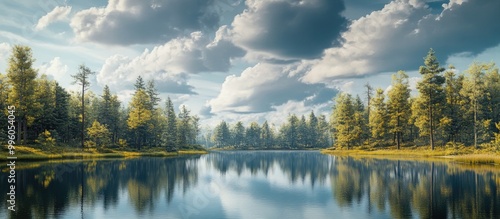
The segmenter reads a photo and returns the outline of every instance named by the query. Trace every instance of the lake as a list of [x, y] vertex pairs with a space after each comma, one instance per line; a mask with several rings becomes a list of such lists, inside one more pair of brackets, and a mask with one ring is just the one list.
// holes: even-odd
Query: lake
[[[474, 167], [441, 160], [432, 161], [342, 157], [321, 154], [316, 151], [230, 151], [212, 153], [205, 155], [194, 155], [171, 158], [147, 157], [143, 158], [75, 161], [30, 162], [18, 161], [17, 168], [16, 214], [11, 214], [4, 201], [0, 210], [0, 218], [222, 218], [401, 218], [500, 218], [500, 168], [493, 166]], [[7, 199], [7, 174], [3, 168], [0, 190], [3, 200]]]

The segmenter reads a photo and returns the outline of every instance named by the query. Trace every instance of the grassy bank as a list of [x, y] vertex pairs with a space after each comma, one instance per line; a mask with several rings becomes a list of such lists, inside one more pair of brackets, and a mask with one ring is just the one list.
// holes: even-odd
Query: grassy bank
[[[99, 151], [95, 150], [90, 150], [82, 151], [79, 149], [63, 147], [49, 147], [45, 148], [34, 146], [16, 146], [14, 157], [17, 157], [17, 160], [40, 160], [63, 159], [77, 159], [100, 158], [121, 158], [145, 156], [156, 157], [166, 157], [193, 154], [204, 154], [209, 153], [205, 150], [182, 150], [175, 152], [167, 152], [158, 148], [147, 149], [143, 151], [138, 151], [123, 149], [108, 149]], [[0, 160], [5, 160], [9, 157], [8, 152], [4, 146], [0, 152]]]
[[472, 147], [437, 147], [431, 151], [430, 147], [422, 146], [418, 147], [414, 146], [410, 147], [404, 147], [398, 150], [394, 145], [393, 147], [379, 148], [356, 148], [348, 150], [346, 149], [327, 149], [321, 150], [322, 153], [327, 154], [346, 156], [371, 156], [388, 157], [413, 158], [417, 157], [424, 158], [433, 158], [450, 159], [456, 162], [474, 164], [500, 164], [500, 153], [490, 148], [476, 149]]

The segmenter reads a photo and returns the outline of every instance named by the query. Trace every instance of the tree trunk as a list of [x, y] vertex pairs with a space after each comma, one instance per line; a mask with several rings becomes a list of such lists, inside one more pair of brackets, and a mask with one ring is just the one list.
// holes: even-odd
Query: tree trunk
[[26, 118], [22, 119], [24, 120], [23, 123], [23, 143], [26, 144], [27, 142], [27, 120]]
[[477, 121], [477, 101], [474, 101], [474, 124], [473, 122], [474, 130], [474, 146], [477, 150], [478, 149], [477, 140], [477, 123], [476, 125]]
[[431, 150], [434, 150], [434, 135], [433, 137], [434, 133], [433, 118], [432, 103], [432, 100], [429, 107], [430, 129], [430, 140]]
[[84, 149], [84, 139], [85, 123], [85, 108], [84, 91], [84, 85], [82, 85], [82, 121], [81, 140], [81, 144], [82, 152]]

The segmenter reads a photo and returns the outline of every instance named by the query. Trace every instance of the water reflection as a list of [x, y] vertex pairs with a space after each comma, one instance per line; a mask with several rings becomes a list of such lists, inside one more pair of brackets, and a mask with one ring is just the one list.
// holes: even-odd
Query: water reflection
[[[17, 174], [16, 195], [17, 209], [14, 214], [10, 213], [10, 218], [47, 218], [64, 215], [69, 219], [76, 216], [85, 218], [86, 211], [94, 208], [101, 203], [104, 210], [118, 206], [121, 191], [126, 190], [131, 206], [139, 213], [153, 210], [161, 194], [165, 192], [166, 202], [170, 202], [174, 194], [176, 187], [184, 191], [188, 190], [192, 185], [197, 183], [198, 170], [196, 163], [199, 157], [190, 156], [178, 158], [156, 158], [121, 160], [110, 160], [88, 161], [77, 163], [73, 162], [63, 163], [44, 163], [36, 168], [18, 170]], [[8, 181], [3, 173], [0, 178], [2, 185], [0, 189], [1, 194], [7, 194], [7, 187], [2, 183]], [[84, 212], [66, 212], [73, 206], [85, 207]], [[6, 205], [0, 211], [5, 211]], [[5, 201], [7, 196], [2, 196]]]
[[[215, 152], [208, 155], [171, 158], [147, 158], [55, 163], [23, 163], [30, 166], [18, 166], [17, 177], [17, 210], [15, 214], [8, 212], [5, 202], [0, 210], [0, 218], [172, 218], [328, 218], [332, 216], [350, 218], [500, 218], [500, 169], [493, 166], [474, 167], [439, 161], [416, 161], [326, 156], [314, 151], [274, 151], [254, 152]], [[6, 201], [7, 183], [6, 174], [1, 174], [0, 194]]]

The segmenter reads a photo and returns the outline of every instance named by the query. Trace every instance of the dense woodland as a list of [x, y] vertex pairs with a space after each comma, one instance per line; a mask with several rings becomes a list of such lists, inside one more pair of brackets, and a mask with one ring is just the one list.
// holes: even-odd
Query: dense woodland
[[139, 76], [135, 83], [135, 93], [126, 107], [118, 100], [117, 95], [111, 93], [109, 87], [105, 86], [100, 96], [88, 90], [90, 85], [89, 78], [95, 73], [83, 64], [72, 78], [82, 89], [78, 92], [69, 92], [56, 82], [38, 73], [33, 67], [34, 59], [30, 47], [18, 45], [13, 47], [6, 74], [0, 74], [0, 108], [5, 112], [0, 114], [0, 137], [1, 142], [7, 141], [8, 106], [15, 106], [17, 144], [26, 144], [48, 146], [60, 145], [87, 149], [124, 148], [139, 150], [147, 148], [162, 148], [168, 151], [193, 148], [198, 143], [220, 148], [243, 149], [271, 149], [275, 148], [298, 149], [335, 147], [350, 148], [356, 146], [381, 147], [396, 145], [398, 149], [405, 145], [429, 145], [433, 148], [447, 144], [473, 146], [500, 147], [500, 74], [494, 63], [472, 63], [466, 71], [459, 73], [451, 65], [447, 70], [439, 65], [432, 48], [424, 60], [424, 64], [419, 70], [423, 78], [417, 85], [418, 94], [412, 96], [407, 75], [403, 70], [394, 74], [391, 87], [385, 91], [379, 88], [375, 90], [368, 84], [362, 89], [366, 89], [366, 104], [359, 96], [355, 97], [347, 93], [339, 93], [328, 122], [325, 115], [316, 116], [313, 111], [308, 115], [292, 115], [278, 128], [266, 121], [260, 125], [256, 122], [246, 125], [241, 122], [230, 124], [223, 121], [210, 132], [201, 134], [200, 119], [183, 106], [177, 114], [170, 98], [163, 102], [160, 98], [154, 81], [145, 81]]
[[482, 146], [500, 148], [500, 74], [494, 63], [472, 63], [464, 73], [457, 73], [455, 68], [451, 66], [447, 69], [441, 67], [432, 48], [424, 59], [424, 65], [419, 68], [422, 79], [417, 85], [418, 94], [414, 96], [410, 95], [408, 76], [405, 72], [400, 71], [393, 75], [391, 89], [386, 93], [380, 88], [374, 92], [370, 85], [366, 86], [368, 105], [364, 105], [359, 97], [354, 98], [350, 94], [342, 93], [336, 98], [330, 122], [335, 141], [335, 146], [348, 148], [361, 145], [380, 146], [396, 145], [398, 149], [403, 145], [430, 145], [433, 150], [435, 146], [449, 144], [453, 146], [461, 145], [478, 147]]
[[17, 144], [25, 144], [49, 146], [63, 145], [88, 149], [121, 148], [138, 149], [158, 147], [171, 151], [192, 147], [199, 132], [199, 118], [191, 114], [184, 105], [177, 115], [172, 102], [169, 97], [163, 104], [160, 99], [154, 81], [146, 82], [139, 76], [135, 83], [135, 92], [128, 107], [124, 107], [115, 94], [111, 94], [109, 87], [105, 86], [100, 96], [86, 90], [90, 87], [89, 78], [94, 72], [84, 65], [80, 66], [77, 73], [73, 75], [74, 83], [82, 87], [80, 92], [69, 92], [59, 85], [56, 81], [50, 80], [44, 75], [38, 76], [37, 70], [33, 68], [34, 59], [30, 47], [17, 45], [13, 47], [6, 74], [0, 74], [0, 109], [5, 112], [0, 115], [0, 140], [5, 143], [7, 139], [8, 111], [8, 106], [15, 106], [15, 122], [17, 137]]

